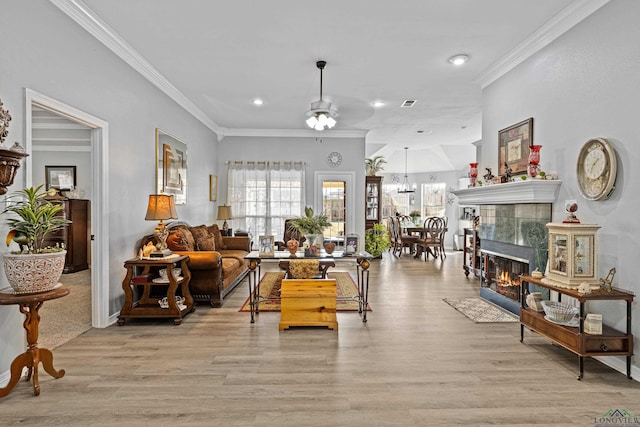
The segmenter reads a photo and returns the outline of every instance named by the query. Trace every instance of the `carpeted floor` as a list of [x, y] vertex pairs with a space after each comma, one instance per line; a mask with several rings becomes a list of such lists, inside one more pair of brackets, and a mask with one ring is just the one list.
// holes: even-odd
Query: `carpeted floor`
[[[328, 278], [336, 279], [337, 291], [337, 298], [336, 311], [358, 311], [358, 302], [354, 298], [358, 293], [356, 284], [348, 272], [328, 272]], [[264, 297], [268, 297], [268, 299], [260, 301], [259, 311], [270, 312], [280, 312], [280, 294], [281, 282], [284, 277], [284, 273], [276, 272], [266, 272], [260, 283], [260, 295]], [[248, 297], [239, 311], [246, 312], [250, 311]], [[367, 311], [371, 311], [370, 304]]]
[[45, 348], [53, 349], [82, 334], [91, 328], [91, 284], [90, 269], [75, 273], [63, 274], [59, 281], [69, 288], [70, 292], [67, 296], [45, 302], [39, 312], [41, 319], [39, 329], [38, 346]]
[[475, 297], [473, 298], [460, 298], [454, 299], [444, 298], [443, 301], [450, 305], [468, 318], [476, 323], [498, 323], [519, 322], [519, 318], [513, 314], [503, 309], [480, 298]]

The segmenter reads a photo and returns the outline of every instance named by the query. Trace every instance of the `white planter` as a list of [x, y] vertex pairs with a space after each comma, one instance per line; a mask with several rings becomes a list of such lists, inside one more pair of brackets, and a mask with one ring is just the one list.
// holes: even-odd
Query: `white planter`
[[16, 294], [23, 294], [43, 292], [53, 289], [57, 285], [65, 264], [65, 259], [67, 251], [64, 250], [59, 252], [39, 254], [19, 254], [5, 253], [3, 260], [5, 273], [10, 284]]

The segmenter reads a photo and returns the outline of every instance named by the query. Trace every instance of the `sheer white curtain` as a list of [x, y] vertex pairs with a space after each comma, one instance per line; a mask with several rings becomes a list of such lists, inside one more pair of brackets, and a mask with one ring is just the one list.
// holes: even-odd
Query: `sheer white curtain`
[[273, 235], [276, 241], [282, 239], [285, 219], [300, 216], [305, 205], [305, 162], [278, 161], [272, 162], [234, 161], [228, 163], [227, 195], [228, 203], [231, 207], [234, 216], [233, 223], [236, 228], [250, 231], [255, 238], [261, 235]]

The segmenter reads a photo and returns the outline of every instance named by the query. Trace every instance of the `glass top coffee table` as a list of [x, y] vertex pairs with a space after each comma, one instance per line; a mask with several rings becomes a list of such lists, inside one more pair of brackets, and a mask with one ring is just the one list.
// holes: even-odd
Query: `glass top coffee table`
[[291, 260], [319, 260], [319, 273], [323, 279], [326, 277], [327, 270], [331, 267], [335, 267], [336, 262], [346, 261], [347, 262], [352, 261], [356, 263], [358, 296], [357, 294], [356, 298], [359, 304], [359, 308], [358, 312], [362, 314], [363, 322], [367, 322], [366, 315], [367, 309], [369, 278], [369, 271], [370, 261], [374, 256], [364, 251], [348, 254], [343, 251], [335, 251], [331, 254], [327, 254], [324, 250], [320, 250], [319, 256], [311, 257], [305, 257], [303, 251], [298, 251], [294, 257], [287, 251], [276, 251], [271, 254], [266, 255], [257, 251], [253, 251], [244, 257], [249, 261], [249, 272], [248, 276], [249, 296], [249, 301], [251, 316], [251, 323], [255, 323], [255, 318], [259, 311], [261, 268], [262, 261], [278, 261], [281, 268], [289, 275], [289, 264]]

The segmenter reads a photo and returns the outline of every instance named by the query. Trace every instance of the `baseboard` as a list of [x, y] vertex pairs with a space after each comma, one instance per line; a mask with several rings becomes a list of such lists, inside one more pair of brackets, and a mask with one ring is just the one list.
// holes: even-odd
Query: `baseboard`
[[0, 373], [0, 388], [4, 388], [9, 383], [10, 377], [10, 370], [7, 370], [7, 371]]
[[[617, 357], [613, 356], [602, 357], [597, 356], [592, 357], [603, 364], [612, 368], [626, 376], [627, 375], [626, 368], [626, 357], [622, 356]], [[631, 367], [631, 375], [633, 380], [640, 383], [640, 367], [632, 364]]]
[[109, 317], [107, 322], [107, 326], [110, 326], [114, 324], [118, 321], [119, 313], [118, 311], [117, 313], [115, 313]]

